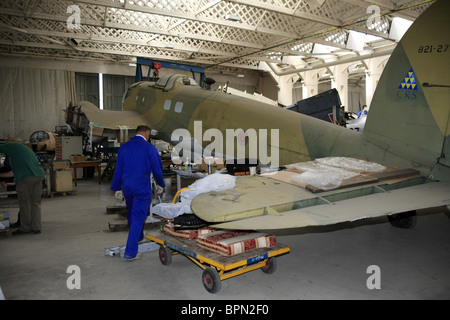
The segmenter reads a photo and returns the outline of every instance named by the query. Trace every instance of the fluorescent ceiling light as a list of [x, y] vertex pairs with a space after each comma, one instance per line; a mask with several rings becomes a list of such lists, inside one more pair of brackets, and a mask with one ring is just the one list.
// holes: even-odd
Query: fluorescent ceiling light
[[363, 50], [364, 49], [365, 41], [365, 34], [351, 30], [350, 29], [346, 45], [346, 48], [351, 50], [358, 51], [358, 52]]
[[231, 14], [227, 14], [225, 18], [226, 20], [233, 21], [240, 21], [240, 17], [236, 15]]
[[103, 110], [104, 106], [103, 105], [103, 74], [101, 73], [98, 74], [99, 93], [99, 109], [102, 110]]
[[400, 41], [403, 36], [412, 24], [414, 22], [398, 17], [394, 17], [392, 21], [390, 31], [389, 33], [389, 37], [395, 39], [396, 41]]

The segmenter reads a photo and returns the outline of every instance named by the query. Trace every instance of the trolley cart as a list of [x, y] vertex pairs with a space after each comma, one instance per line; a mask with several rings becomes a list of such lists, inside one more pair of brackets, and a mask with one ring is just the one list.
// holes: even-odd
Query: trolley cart
[[231, 256], [225, 256], [205, 249], [200, 247], [196, 244], [196, 240], [189, 240], [180, 238], [176, 238], [159, 230], [146, 233], [146, 238], [160, 244], [159, 255], [160, 260], [163, 265], [169, 265], [172, 261], [172, 255], [178, 254], [182, 254], [204, 270], [202, 274], [202, 282], [206, 290], [211, 293], [217, 293], [221, 288], [221, 281], [258, 269], [268, 274], [274, 273], [277, 267], [276, 257], [290, 252], [290, 247], [279, 243], [275, 247], [269, 248], [261, 248]]

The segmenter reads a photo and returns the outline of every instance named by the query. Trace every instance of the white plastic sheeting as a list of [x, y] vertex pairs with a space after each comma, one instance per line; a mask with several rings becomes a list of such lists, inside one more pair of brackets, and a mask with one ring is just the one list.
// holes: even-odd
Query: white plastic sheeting
[[323, 190], [330, 190], [338, 188], [341, 184], [343, 180], [351, 178], [358, 175], [358, 173], [347, 171], [343, 169], [336, 168], [319, 165], [317, 169], [308, 169], [303, 173], [296, 175], [292, 176], [292, 180], [295, 182], [307, 184]]
[[192, 212], [190, 204], [192, 200], [199, 194], [214, 191], [221, 191], [234, 188], [236, 179], [237, 177], [225, 174], [216, 173], [206, 176], [205, 178], [198, 180], [188, 187], [190, 188], [180, 192], [180, 202], [174, 203], [163, 203], [155, 205], [152, 209], [153, 213], [158, 215], [167, 219], [173, 219], [178, 216], [184, 214], [191, 214]]
[[380, 172], [385, 171], [386, 167], [377, 163], [367, 161], [354, 158], [344, 157], [328, 157], [324, 158], [319, 158], [315, 161], [323, 165], [330, 166], [347, 169], [360, 172]]
[[379, 164], [353, 158], [343, 157], [327, 157], [317, 159], [314, 161], [293, 164], [286, 166], [289, 169], [295, 169], [304, 172], [297, 175], [292, 176], [292, 180], [298, 183], [307, 184], [326, 191], [338, 188], [344, 180], [349, 179], [358, 175], [362, 172], [382, 172], [387, 168]]

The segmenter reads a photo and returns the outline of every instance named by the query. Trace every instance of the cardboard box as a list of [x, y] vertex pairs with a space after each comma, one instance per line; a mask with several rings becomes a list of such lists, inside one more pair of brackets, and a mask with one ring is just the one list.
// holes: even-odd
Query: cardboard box
[[53, 191], [60, 192], [71, 191], [73, 190], [72, 179], [72, 172], [69, 170], [60, 170], [56, 171], [51, 171], [51, 188]]
[[60, 137], [55, 137], [55, 155], [57, 160], [69, 160], [71, 155], [79, 155], [83, 153], [82, 140], [82, 136], [62, 136]]
[[[218, 170], [225, 168], [225, 159], [211, 158], [212, 159], [206, 158], [204, 158], [201, 165], [198, 165], [199, 171], [203, 171], [207, 173], [208, 173], [208, 162], [212, 163], [211, 164], [211, 173], [213, 173]], [[217, 163], [220, 162], [222, 163]]]
[[70, 171], [70, 162], [67, 160], [54, 160], [52, 164], [53, 169], [54, 171], [59, 170], [65, 170], [69, 169]]
[[73, 162], [78, 162], [85, 161], [85, 156], [83, 155], [71, 155], [70, 157], [70, 161]]

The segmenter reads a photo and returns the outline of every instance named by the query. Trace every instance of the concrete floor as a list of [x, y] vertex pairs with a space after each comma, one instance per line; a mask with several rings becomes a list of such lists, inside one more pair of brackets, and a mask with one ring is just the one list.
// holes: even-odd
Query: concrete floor
[[[40, 235], [0, 236], [0, 286], [6, 299], [17, 300], [40, 299], [184, 299], [276, 300], [309, 299], [450, 299], [450, 221], [443, 210], [420, 212], [415, 229], [407, 230], [394, 228], [384, 219], [368, 221], [364, 225], [348, 224], [325, 228], [297, 230], [297, 235], [278, 235], [277, 241], [290, 245], [291, 253], [278, 258], [278, 269], [274, 274], [268, 275], [258, 270], [222, 282], [222, 289], [216, 294], [210, 294], [203, 287], [201, 280], [202, 270], [183, 256], [174, 256], [171, 266], [164, 266], [160, 263], [157, 251], [145, 253], [142, 259], [129, 263], [116, 256], [105, 256], [103, 249], [126, 244], [127, 231], [113, 232], [108, 231], [108, 222], [118, 221], [118, 215], [106, 215], [106, 206], [116, 203], [108, 184], [99, 185], [95, 179], [78, 182], [78, 194], [43, 199], [43, 229]], [[81, 274], [81, 289], [67, 289], [67, 279], [72, 274], [66, 272], [70, 265], [79, 266]], [[372, 272], [368, 273], [368, 267], [374, 264], [380, 268], [381, 289], [369, 290], [366, 283]], [[11, 222], [16, 222], [18, 207], [0, 209], [11, 213]]]

